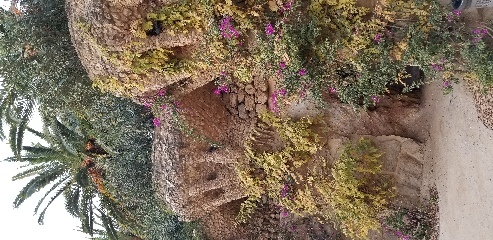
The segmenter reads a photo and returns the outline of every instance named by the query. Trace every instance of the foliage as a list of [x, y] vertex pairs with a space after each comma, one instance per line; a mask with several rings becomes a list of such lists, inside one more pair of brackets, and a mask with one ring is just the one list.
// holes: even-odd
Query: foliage
[[38, 223], [42, 225], [46, 211], [53, 201], [63, 194], [67, 211], [72, 215], [80, 219], [83, 232], [93, 235], [96, 230], [96, 225], [99, 225], [105, 229], [105, 233], [112, 239], [116, 239], [115, 234], [117, 226], [113, 217], [119, 214], [115, 202], [111, 199], [111, 195], [105, 190], [102, 174], [103, 170], [92, 159], [98, 157], [105, 157], [104, 150], [100, 156], [88, 150], [96, 150], [95, 144], [86, 151], [83, 147], [90, 138], [74, 131], [57, 120], [52, 121], [46, 121], [45, 132], [41, 133], [31, 129], [27, 129], [48, 142], [49, 148], [40, 144], [30, 147], [24, 146], [22, 155], [8, 158], [5, 160], [25, 163], [24, 168], [28, 168], [14, 176], [12, 180], [18, 180], [33, 177], [19, 193], [14, 202], [14, 207], [18, 207], [34, 193], [51, 185], [35, 207], [35, 215], [47, 197], [51, 196], [47, 204], [39, 213]]
[[[491, 64], [493, 59], [493, 55], [491, 52], [491, 46], [484, 41], [482, 36], [479, 38], [475, 36], [475, 38], [470, 39], [469, 42], [466, 42], [461, 50], [461, 53], [465, 61], [464, 65], [473, 73], [470, 77], [480, 82], [482, 87], [486, 88], [490, 88], [493, 84], [493, 65]], [[485, 28], [481, 28], [487, 31], [489, 31]]]
[[145, 31], [150, 31], [153, 27], [153, 22], [157, 21], [161, 23], [163, 28], [171, 35], [180, 34], [188, 34], [189, 29], [193, 29], [200, 30], [204, 28], [205, 22], [204, 16], [205, 12], [200, 0], [187, 0], [185, 1], [181, 1], [164, 6], [163, 8], [156, 12], [148, 13], [145, 20], [142, 25], [142, 29]]
[[426, 213], [419, 209], [414, 209], [400, 208], [392, 211], [384, 220], [384, 225], [387, 231], [391, 231], [395, 234], [402, 239], [426, 239], [426, 231], [430, 228], [430, 224]]
[[[304, 118], [297, 122], [281, 119], [268, 112], [264, 112], [260, 116], [263, 122], [259, 127], [264, 128], [274, 128], [285, 143], [282, 150], [273, 152], [267, 152], [257, 153], [252, 149], [253, 139], [245, 143], [247, 163], [240, 163], [237, 167], [237, 172], [243, 184], [247, 190], [248, 199], [243, 204], [237, 219], [238, 221], [243, 222], [253, 213], [256, 203], [265, 194], [281, 203], [286, 196], [279, 193], [288, 181], [299, 184], [303, 181], [304, 176], [295, 171], [308, 162], [312, 156], [319, 148], [317, 136], [308, 128], [311, 124], [310, 119]], [[295, 208], [303, 209], [305, 207], [292, 205], [291, 210]], [[299, 193], [303, 193], [303, 189], [299, 189]]]
[[367, 239], [368, 230], [378, 230], [379, 224], [377, 216], [383, 211], [393, 195], [392, 188], [388, 179], [380, 175], [381, 165], [378, 159], [381, 155], [370, 140], [360, 139], [357, 144], [350, 144], [345, 147], [343, 152], [332, 168], [332, 178], [329, 178], [327, 163], [316, 158], [315, 154], [320, 147], [316, 135], [308, 127], [312, 124], [308, 119], [304, 118], [297, 122], [280, 119], [270, 113], [264, 113], [259, 115], [266, 127], [273, 127], [277, 132], [284, 142], [283, 149], [272, 152], [257, 152], [253, 149], [255, 137], [245, 144], [247, 161], [238, 163], [237, 173], [247, 191], [248, 198], [242, 205], [237, 221], [245, 222], [254, 211], [257, 202], [265, 195], [277, 202], [282, 208], [281, 216], [290, 213], [306, 216], [315, 216], [321, 221], [331, 221], [340, 226], [344, 233], [353, 239], [358, 238]]
[[114, 67], [130, 69], [130, 76], [98, 76], [93, 81], [93, 86], [99, 89], [103, 92], [108, 92], [120, 96], [130, 97], [143, 94], [146, 84], [148, 84], [142, 76], [150, 78], [158, 74], [165, 74], [171, 78], [178, 76], [188, 76], [193, 66], [193, 62], [183, 59], [179, 59], [176, 55], [174, 51], [170, 49], [160, 48], [151, 49], [143, 52], [138, 52], [135, 48], [141, 45], [141, 42], [132, 42], [123, 47], [122, 51], [110, 51], [105, 47], [99, 44], [97, 40], [92, 35], [90, 31], [91, 27], [87, 24], [81, 22], [77, 24], [81, 34], [106, 58]]
[[361, 138], [357, 144], [347, 145], [340, 157], [335, 163], [331, 173], [335, 179], [329, 183], [332, 190], [328, 199], [329, 203], [334, 210], [336, 220], [341, 223], [341, 227], [344, 233], [352, 238], [368, 239], [367, 235], [370, 230], [378, 230], [379, 224], [377, 216], [381, 212], [386, 209], [386, 205], [389, 204], [389, 200], [393, 195], [392, 189], [389, 184], [382, 175], [378, 175], [381, 171], [381, 165], [378, 159], [381, 155], [370, 140]]
[[[85, 177], [91, 185], [102, 190], [101, 186], [113, 197], [109, 200], [117, 203], [118, 209], [112, 209], [108, 214], [116, 219], [119, 230], [132, 233], [140, 238], [149, 239], [193, 239], [200, 235], [193, 224], [179, 222], [177, 218], [169, 213], [156, 197], [151, 178], [151, 145], [152, 127], [151, 118], [144, 108], [128, 100], [102, 93], [92, 88], [91, 83], [78, 59], [70, 39], [65, 11], [65, 2], [61, 0], [52, 0], [48, 2], [24, 1], [23, 13], [19, 16], [3, 10], [1, 16], [2, 31], [0, 49], [1, 58], [0, 75], [3, 79], [0, 105], [1, 119], [6, 121], [10, 126], [11, 132], [9, 139], [15, 149], [19, 149], [22, 144], [22, 134], [26, 128], [32, 112], [36, 107], [45, 120], [62, 119], [72, 129], [78, 129], [97, 139], [99, 145], [108, 153], [108, 157], [91, 159], [105, 172], [102, 185], [96, 170], [92, 176]], [[33, 172], [44, 169], [56, 172], [48, 166], [54, 164], [53, 169], [67, 169], [64, 165], [58, 166], [54, 161], [45, 167], [33, 168]], [[91, 198], [80, 193], [80, 200], [84, 199], [84, 203], [91, 203]], [[96, 224], [89, 218], [83, 218], [84, 224], [90, 226]], [[28, 45], [28, 54], [22, 54]], [[85, 158], [78, 158], [79, 164]], [[93, 208], [78, 209], [88, 211]], [[94, 210], [93, 214], [99, 214], [98, 210]]]
[[[357, 5], [355, 0], [341, 1], [311, 0], [308, 5], [299, 2], [251, 1], [241, 4], [231, 1], [216, 1], [209, 17], [214, 17], [215, 21], [209, 21], [210, 28], [206, 30], [204, 45], [196, 53], [216, 72], [225, 71], [235, 77], [235, 81], [250, 81], [252, 73], [274, 78], [278, 89], [287, 89], [288, 99], [305, 98], [308, 93], [322, 104], [322, 95], [326, 93], [338, 96], [340, 100], [355, 106], [367, 106], [377, 104], [380, 96], [387, 93], [389, 85], [396, 83], [405, 85], [405, 91], [409, 91], [425, 83], [421, 80], [408, 84], [402, 81], [408, 77], [405, 71], [406, 65], [418, 65], [430, 81], [438, 80], [443, 82], [444, 93], [450, 92], [459, 78], [479, 79], [484, 83], [490, 81], [488, 48], [482, 39], [488, 37], [488, 25], [478, 27], [475, 34], [466, 31], [459, 17], [461, 12], [448, 12], [435, 0], [415, 0], [411, 1], [393, 0], [381, 1], [371, 10]], [[228, 23], [228, 29], [234, 29], [235, 36], [223, 35], [218, 29], [223, 29], [224, 18]], [[475, 66], [469, 70], [461, 67], [470, 65]], [[235, 61], [236, 65], [224, 64]]]
[[438, 198], [438, 193], [434, 186], [430, 191], [431, 198], [426, 206], [412, 208], [394, 207], [385, 212], [381, 217], [381, 223], [386, 232], [391, 232], [403, 240], [418, 239], [434, 239], [438, 234], [437, 230]]

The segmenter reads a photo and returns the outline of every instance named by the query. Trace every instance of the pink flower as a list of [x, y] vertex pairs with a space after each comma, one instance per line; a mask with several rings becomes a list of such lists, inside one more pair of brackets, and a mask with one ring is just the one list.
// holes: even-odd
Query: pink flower
[[286, 67], [286, 63], [283, 61], [279, 63], [279, 65], [281, 69], [285, 69]]
[[290, 10], [291, 8], [291, 2], [287, 2], [282, 6], [281, 7], [280, 11], [283, 12], [287, 10]]
[[163, 104], [161, 107], [162, 110], [166, 110], [167, 107], [166, 104]]
[[447, 79], [443, 84], [443, 87], [446, 88], [450, 87], [450, 83]]
[[299, 91], [299, 96], [301, 99], [305, 99], [306, 97], [306, 90], [303, 89]]
[[177, 101], [174, 102], [175, 107], [179, 109], [180, 107], [181, 109], [181, 104]]
[[161, 123], [159, 119], [158, 118], [154, 118], [153, 121], [154, 126], [156, 127], [160, 126]]
[[479, 34], [480, 33], [480, 29], [478, 28], [477, 28], [472, 32], [475, 34]]
[[287, 211], [282, 211], [281, 216], [283, 218], [287, 217], [288, 213]]
[[375, 103], [379, 103], [380, 102], [380, 98], [376, 96], [372, 96], [371, 98]]
[[435, 64], [432, 65], [432, 67], [434, 70], [439, 72], [443, 70], [443, 67], [435, 63]]
[[285, 96], [287, 94], [287, 90], [282, 88], [280, 89], [278, 89], [277, 92], [280, 96]]
[[382, 41], [381, 37], [383, 36], [380, 34], [376, 34], [374, 40], [374, 41], [378, 43]]
[[331, 87], [329, 87], [329, 92], [333, 93], [337, 93], [337, 90], [335, 88]]
[[[281, 198], [282, 198], [286, 197], [289, 190], [289, 186], [286, 184], [285, 183], [281, 191], [281, 196], [280, 194]], [[283, 209], [282, 207], [281, 210]]]
[[277, 107], [277, 94], [275, 91], [271, 97], [271, 103], [270, 107], [269, 107], [272, 112], [274, 112], [278, 113], [279, 111]]
[[143, 104], [146, 109], [150, 109], [148, 108], [152, 107], [152, 103], [145, 101], [144, 100], [144, 104]]
[[488, 33], [487, 29], [482, 29], [481, 32], [482, 35], [484, 35]]
[[235, 38], [239, 37], [239, 33], [232, 25], [230, 21], [231, 21], [231, 17], [230, 16], [226, 16], [226, 17], [220, 20], [220, 24], [219, 28], [223, 37], [227, 39]]
[[229, 93], [229, 89], [226, 85], [222, 84], [224, 85], [221, 85], [215, 88], [213, 92], [214, 94], [219, 95], [223, 92], [228, 93]]
[[301, 76], [302, 76], [306, 75], [307, 71], [307, 70], [303, 68], [299, 70], [298, 74]]
[[159, 97], [160, 95], [160, 97], [165, 95], [166, 93], [166, 89], [160, 89], [157, 94]]
[[266, 29], [265, 31], [267, 35], [270, 35], [274, 33], [275, 31], [272, 25], [270, 23], [266, 25]]

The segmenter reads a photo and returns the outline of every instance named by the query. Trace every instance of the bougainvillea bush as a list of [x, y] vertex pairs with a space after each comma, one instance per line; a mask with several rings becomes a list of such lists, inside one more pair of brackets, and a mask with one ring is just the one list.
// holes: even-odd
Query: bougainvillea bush
[[[204, 34], [204, 39], [199, 47], [195, 50], [190, 62], [194, 67], [234, 77], [230, 84], [236, 82], [250, 82], [253, 75], [261, 75], [275, 83], [276, 88], [285, 89], [288, 93], [282, 98], [291, 99], [304, 99], [309, 95], [322, 103], [322, 93], [336, 94], [341, 101], [357, 106], [367, 106], [378, 103], [380, 96], [388, 92], [387, 86], [394, 83], [404, 84], [408, 91], [425, 83], [420, 81], [405, 85], [402, 80], [409, 77], [405, 70], [406, 65], [420, 66], [429, 81], [442, 80], [444, 90], [451, 90], [458, 72], [462, 76], [478, 79], [482, 82], [487, 82], [490, 74], [481, 67], [488, 66], [488, 54], [483, 43], [484, 38], [489, 37], [487, 26], [468, 31], [462, 24], [460, 11], [448, 11], [435, 0], [415, 0], [411, 1], [393, 0], [380, 1], [371, 9], [360, 6], [356, 0], [340, 1], [318, 0], [296, 1], [260, 1], [254, 0], [248, 1], [208, 0], [196, 1], [188, 0], [189, 10], [197, 14], [193, 26]], [[471, 63], [476, 66], [468, 70], [457, 68]], [[188, 31], [185, 25], [180, 28], [182, 32]]]

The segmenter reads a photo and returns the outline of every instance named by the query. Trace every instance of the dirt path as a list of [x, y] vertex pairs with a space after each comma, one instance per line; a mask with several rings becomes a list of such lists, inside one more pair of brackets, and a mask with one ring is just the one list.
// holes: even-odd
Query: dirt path
[[429, 172], [425, 174], [425, 183], [435, 183], [439, 192], [440, 204], [440, 239], [447, 240], [478, 240], [493, 239], [493, 130], [487, 128], [478, 118], [471, 93], [462, 85], [458, 86], [450, 95], [442, 95], [439, 83], [434, 83], [424, 88], [424, 99], [425, 113], [429, 114], [430, 138], [426, 143], [426, 153], [425, 158], [429, 164]]

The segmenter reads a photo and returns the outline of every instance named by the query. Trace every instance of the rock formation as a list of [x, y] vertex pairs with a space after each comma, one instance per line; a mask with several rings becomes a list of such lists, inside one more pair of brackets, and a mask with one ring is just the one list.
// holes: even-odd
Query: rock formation
[[[198, 135], [207, 137], [210, 141], [219, 142], [221, 146], [216, 147], [207, 142], [197, 140], [182, 133], [178, 128], [175, 123], [170, 120], [169, 116], [161, 116], [161, 125], [156, 129], [153, 146], [153, 176], [158, 188], [158, 194], [181, 219], [188, 221], [195, 220], [205, 216], [219, 207], [231, 201], [245, 197], [245, 193], [233, 167], [238, 160], [244, 157], [243, 142], [250, 134], [256, 120], [252, 118], [242, 119], [237, 115], [233, 115], [229, 112], [220, 96], [212, 94], [213, 85], [209, 84], [184, 96], [180, 100], [183, 111], [182, 113], [188, 125], [195, 130]], [[224, 99], [230, 99], [225, 94]]]
[[140, 36], [136, 34], [147, 14], [157, 10], [165, 4], [169, 4], [173, 1], [129, 0], [122, 1], [110, 0], [87, 0], [81, 1], [67, 0], [66, 8], [72, 40], [79, 57], [91, 80], [96, 81], [104, 81], [109, 85], [119, 86], [127, 85], [126, 89], [113, 89], [112, 93], [122, 95], [142, 96], [149, 92], [163, 88], [174, 89], [176, 95], [186, 93], [212, 80], [213, 73], [198, 74], [200, 78], [195, 76], [192, 71], [181, 71], [171, 74], [165, 74], [154, 69], [144, 72], [136, 72], [129, 61], [130, 56], [140, 56], [155, 50], [164, 49], [171, 50], [172, 58], [179, 61], [187, 58], [196, 44], [200, 43], [201, 35], [196, 30], [190, 30], [184, 34], [171, 35], [166, 31], [162, 31], [155, 36]]

